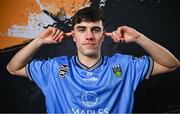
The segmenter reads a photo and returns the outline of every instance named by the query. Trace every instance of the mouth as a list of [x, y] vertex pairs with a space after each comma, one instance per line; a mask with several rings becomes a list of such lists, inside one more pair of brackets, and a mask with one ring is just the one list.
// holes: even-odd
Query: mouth
[[93, 48], [94, 50], [95, 46], [95, 43], [85, 43], [82, 45], [86, 48], [92, 49]]
[[94, 43], [83, 43], [83, 45], [88, 46], [94, 46], [96, 44]]

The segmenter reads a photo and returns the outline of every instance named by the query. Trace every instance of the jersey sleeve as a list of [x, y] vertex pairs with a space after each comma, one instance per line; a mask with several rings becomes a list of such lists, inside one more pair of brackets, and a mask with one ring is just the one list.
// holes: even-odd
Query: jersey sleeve
[[34, 60], [29, 63], [26, 67], [26, 71], [28, 76], [30, 80], [35, 82], [42, 90], [47, 87], [50, 81], [50, 76], [54, 74], [51, 74], [51, 73], [53, 70], [53, 60], [49, 59], [47, 60], [41, 60], [43, 61], [38, 60]]
[[133, 86], [134, 90], [135, 90], [139, 82], [140, 82], [145, 79], [149, 79], [149, 75], [150, 76], [153, 69], [153, 59], [152, 61], [151, 57], [147, 56], [143, 56], [139, 58], [134, 57], [130, 57], [129, 64], [128, 62], [129, 66], [129, 69], [131, 73], [131, 78], [130, 76]]
[[122, 71], [123, 79], [126, 83], [127, 84], [132, 86], [130, 87], [132, 87], [134, 91], [139, 83], [140, 82], [145, 79], [148, 79], [151, 74], [153, 67], [154, 63], [153, 65], [153, 59], [152, 61], [151, 57], [147, 56], [138, 57], [134, 57], [130, 55], [118, 54], [114, 54], [112, 58], [111, 59], [111, 63], [116, 64], [120, 64]]

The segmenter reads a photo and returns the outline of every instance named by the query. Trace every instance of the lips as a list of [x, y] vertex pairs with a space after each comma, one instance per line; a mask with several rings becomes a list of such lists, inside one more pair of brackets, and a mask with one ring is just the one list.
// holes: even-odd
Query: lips
[[88, 49], [92, 49], [93, 48], [94, 49], [95, 47], [95, 43], [83, 43], [83, 46]]
[[83, 43], [83, 45], [95, 46], [94, 45], [96, 44], [94, 43]]

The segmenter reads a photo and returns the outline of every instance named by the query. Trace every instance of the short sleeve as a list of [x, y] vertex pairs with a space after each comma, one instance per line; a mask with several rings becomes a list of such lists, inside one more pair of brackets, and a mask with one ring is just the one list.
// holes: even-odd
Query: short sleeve
[[47, 60], [41, 60], [43, 61], [38, 60], [34, 60], [29, 63], [26, 67], [26, 71], [28, 76], [30, 80], [35, 81], [36, 84], [41, 88], [42, 88], [42, 90], [47, 87], [50, 81], [50, 76], [54, 74], [51, 74], [51, 73], [53, 70], [53, 60], [49, 59]]
[[153, 67], [153, 62], [151, 58], [152, 57], [147, 56], [143, 56], [139, 58], [133, 57], [131, 57], [129, 61], [129, 68], [131, 71], [130, 70], [131, 74], [131, 77], [134, 90], [135, 90], [139, 82], [140, 82], [145, 79], [148, 79], [151, 74]]

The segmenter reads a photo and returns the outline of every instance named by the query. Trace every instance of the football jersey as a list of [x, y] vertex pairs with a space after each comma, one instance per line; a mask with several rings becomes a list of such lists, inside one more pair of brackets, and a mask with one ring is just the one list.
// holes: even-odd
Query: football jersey
[[139, 82], [146, 78], [150, 76], [153, 66], [153, 62], [151, 58], [147, 56], [143, 56], [139, 58], [134, 57], [129, 55], [117, 54], [112, 55], [114, 56], [103, 56], [99, 65], [95, 65], [96, 67], [89, 69], [84, 69], [78, 62], [76, 56], [69, 57], [65, 56], [57, 57], [46, 60], [34, 60], [29, 63], [26, 68], [28, 75], [29, 79], [34, 81], [39, 87], [42, 91], [45, 97], [47, 112], [50, 113], [70, 113], [79, 114], [86, 113], [90, 114], [103, 113], [131, 113], [133, 108], [134, 98], [134, 93]]

